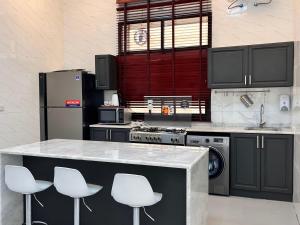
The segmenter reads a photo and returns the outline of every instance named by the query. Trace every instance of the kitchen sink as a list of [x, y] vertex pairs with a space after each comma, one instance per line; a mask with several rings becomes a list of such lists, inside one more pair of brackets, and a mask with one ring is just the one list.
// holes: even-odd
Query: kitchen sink
[[265, 131], [281, 131], [281, 128], [271, 127], [261, 127], [263, 128], [259, 127], [248, 127], [244, 129], [247, 130], [251, 130], [249, 131], [254, 130], [252, 131], [256, 130], [261, 131], [267, 130]]

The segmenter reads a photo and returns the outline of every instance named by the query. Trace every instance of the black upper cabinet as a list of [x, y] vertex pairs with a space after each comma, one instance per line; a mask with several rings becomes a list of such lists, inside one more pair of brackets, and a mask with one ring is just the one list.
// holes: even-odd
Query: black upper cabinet
[[292, 86], [293, 84], [294, 49], [293, 43], [277, 43], [275, 44], [271, 44], [250, 46], [249, 51], [249, 85], [255, 87], [266, 87], [270, 86], [275, 87]]
[[242, 87], [246, 87], [247, 83], [247, 79], [246, 75], [248, 71], [248, 47], [233, 47], [231, 48], [219, 48], [209, 49], [209, 60], [208, 75], [209, 73], [208, 79], [209, 87], [214, 88], [221, 88], [228, 87], [226, 88]]
[[102, 90], [116, 90], [117, 88], [117, 65], [115, 56], [109, 55], [96, 55], [95, 57], [96, 77], [96, 88]]
[[285, 43], [279, 43], [258, 45], [222, 48], [214, 48], [209, 50], [208, 79], [210, 88], [238, 88], [273, 87], [278, 87], [293, 86], [294, 50], [294, 42], [287, 42]]

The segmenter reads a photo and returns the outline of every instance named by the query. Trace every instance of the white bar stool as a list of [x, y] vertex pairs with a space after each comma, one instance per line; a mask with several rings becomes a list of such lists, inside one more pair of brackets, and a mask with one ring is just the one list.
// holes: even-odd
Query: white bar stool
[[79, 225], [80, 223], [80, 200], [82, 197], [84, 205], [86, 206], [88, 210], [92, 212], [92, 211], [87, 205], [84, 200], [84, 197], [90, 196], [95, 194], [99, 192], [103, 187], [101, 186], [91, 184], [87, 184], [84, 178], [80, 172], [78, 170], [69, 168], [59, 167], [55, 167], [54, 178], [54, 185], [57, 191], [62, 194], [74, 198], [74, 225]]
[[22, 194], [26, 196], [25, 200], [26, 202], [26, 225], [30, 225], [33, 223], [47, 224], [46, 223], [39, 221], [31, 221], [31, 195], [34, 195], [34, 197], [39, 204], [43, 207], [44, 207], [42, 203], [36, 198], [35, 193], [43, 191], [49, 188], [52, 184], [51, 182], [39, 180], [35, 180], [32, 174], [27, 168], [20, 166], [7, 165], [6, 167], [5, 165], [5, 182], [7, 186], [11, 191], [16, 192]]
[[149, 182], [146, 177], [138, 175], [128, 174], [116, 174], [114, 178], [111, 194], [115, 201], [119, 202], [119, 203], [127, 205], [133, 208], [133, 225], [139, 225], [140, 221], [139, 215], [140, 213], [140, 208], [143, 207], [145, 213], [151, 220], [155, 221], [146, 211], [144, 207], [153, 205], [159, 202], [162, 198], [162, 194], [153, 192], [152, 188]]

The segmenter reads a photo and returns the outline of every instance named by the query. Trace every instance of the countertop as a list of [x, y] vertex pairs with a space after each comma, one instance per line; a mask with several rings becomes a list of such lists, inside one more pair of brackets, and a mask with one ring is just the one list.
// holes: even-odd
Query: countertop
[[18, 146], [4, 149], [0, 149], [0, 154], [43, 157], [91, 161], [129, 164], [153, 166], [176, 168], [189, 169], [208, 153], [208, 148], [202, 147], [190, 147], [180, 146], [160, 145], [128, 143], [106, 142], [92, 141], [72, 140], [56, 139], [53, 140]]
[[135, 126], [137, 125], [134, 123], [129, 123], [131, 124], [119, 125], [121, 124], [116, 125], [110, 124], [96, 124], [90, 125], [90, 127], [95, 128], [117, 128], [126, 129], [130, 129], [134, 127]]
[[246, 127], [238, 126], [217, 126], [210, 123], [192, 123], [192, 126], [188, 128], [187, 129], [188, 132], [208, 132], [227, 133], [237, 133], [262, 134], [294, 134], [295, 132], [293, 128], [285, 128], [279, 127], [279, 130], [273, 131], [275, 130], [260, 129], [258, 128], [254, 130], [247, 130]]
[[[212, 123], [208, 123], [192, 122], [190, 127], [186, 127], [188, 132], [202, 132], [223, 133], [235, 133], [264, 134], [295, 134], [295, 130], [292, 128], [279, 128], [281, 129], [276, 131], [272, 130], [257, 129], [253, 130], [247, 130], [246, 127], [240, 126], [219, 126], [215, 125]], [[98, 124], [90, 125], [90, 127], [97, 128], [123, 128], [130, 129], [138, 125], [137, 123], [130, 123], [132, 124], [122, 125], [114, 125]], [[175, 123], [170, 126], [175, 127], [176, 127], [176, 123]]]

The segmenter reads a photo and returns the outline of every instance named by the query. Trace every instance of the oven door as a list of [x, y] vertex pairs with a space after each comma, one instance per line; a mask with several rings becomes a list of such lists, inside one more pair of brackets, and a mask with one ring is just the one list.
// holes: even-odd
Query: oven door
[[117, 115], [118, 111], [115, 109], [98, 109], [98, 119], [99, 123], [110, 123], [115, 124], [113, 123], [118, 123], [117, 119], [119, 115]]

